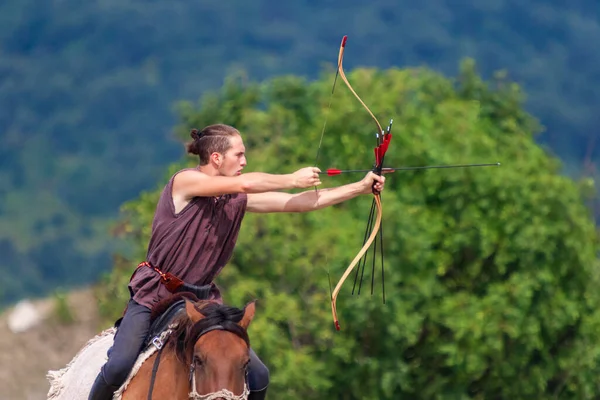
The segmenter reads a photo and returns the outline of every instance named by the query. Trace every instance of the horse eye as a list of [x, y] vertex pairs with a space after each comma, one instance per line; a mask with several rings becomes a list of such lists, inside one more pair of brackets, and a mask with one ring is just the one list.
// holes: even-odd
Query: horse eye
[[203, 361], [199, 356], [195, 355], [194, 358], [194, 363], [199, 366], [202, 366], [203, 365]]

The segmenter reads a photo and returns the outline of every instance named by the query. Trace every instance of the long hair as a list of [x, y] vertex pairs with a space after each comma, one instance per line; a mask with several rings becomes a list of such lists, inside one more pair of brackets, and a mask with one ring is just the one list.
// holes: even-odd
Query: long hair
[[192, 129], [190, 135], [193, 140], [186, 145], [187, 151], [188, 153], [198, 155], [199, 157], [200, 165], [205, 165], [209, 163], [210, 156], [213, 152], [217, 152], [223, 154], [230, 148], [230, 137], [240, 134], [238, 130], [231, 126], [223, 124], [216, 124], [205, 127], [200, 131], [196, 129]]

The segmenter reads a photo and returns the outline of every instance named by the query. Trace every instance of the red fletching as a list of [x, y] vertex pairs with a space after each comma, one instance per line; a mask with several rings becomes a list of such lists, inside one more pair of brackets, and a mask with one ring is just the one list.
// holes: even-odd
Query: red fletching
[[391, 141], [391, 134], [384, 134], [384, 139], [380, 146], [377, 149], [376, 157], [376, 161], [377, 165], [380, 165], [388, 149], [390, 141]]
[[326, 171], [328, 176], [333, 176], [338, 175], [342, 173], [342, 170], [338, 169], [327, 169]]
[[390, 141], [389, 138], [386, 138], [381, 146], [381, 153], [380, 157], [382, 158], [384, 156], [388, 149]]
[[342, 40], [341, 47], [345, 47], [347, 39], [347, 35], [344, 35]]

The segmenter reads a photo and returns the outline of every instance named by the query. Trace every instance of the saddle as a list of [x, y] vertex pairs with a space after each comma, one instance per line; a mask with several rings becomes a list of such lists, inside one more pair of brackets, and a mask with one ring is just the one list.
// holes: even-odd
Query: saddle
[[172, 304], [163, 312], [156, 317], [151, 323], [148, 333], [144, 342], [144, 348], [152, 344], [158, 348], [162, 347], [162, 342], [160, 342], [160, 334], [166, 330], [171, 322], [185, 307], [185, 300], [181, 299], [176, 301]]
[[184, 297], [188, 297], [194, 300], [205, 300], [209, 298], [211, 287], [210, 285], [197, 286], [185, 283], [182, 283], [175, 291], [173, 297], [164, 300], [156, 304], [152, 310], [150, 327], [144, 343], [144, 348], [153, 343], [159, 350], [162, 345], [159, 338], [161, 333], [165, 331], [173, 320], [181, 311], [185, 306], [185, 301]]

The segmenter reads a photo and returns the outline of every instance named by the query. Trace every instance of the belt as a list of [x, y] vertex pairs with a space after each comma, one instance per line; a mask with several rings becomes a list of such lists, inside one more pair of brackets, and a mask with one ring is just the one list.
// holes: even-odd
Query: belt
[[191, 292], [200, 300], [208, 299], [211, 289], [211, 285], [198, 286], [186, 283], [185, 282], [169, 272], [165, 273], [160, 270], [159, 268], [152, 265], [146, 261], [139, 263], [137, 268], [144, 267], [150, 268], [160, 275], [160, 282], [166, 287], [168, 291], [172, 293]]

